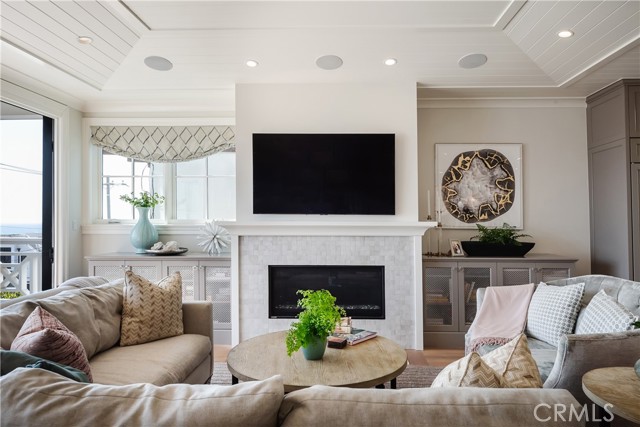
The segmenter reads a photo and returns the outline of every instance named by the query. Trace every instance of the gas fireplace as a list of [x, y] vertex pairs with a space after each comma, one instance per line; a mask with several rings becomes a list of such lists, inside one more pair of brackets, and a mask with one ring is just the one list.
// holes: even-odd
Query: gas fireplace
[[297, 301], [300, 297], [296, 292], [300, 289], [327, 289], [336, 299], [336, 303], [344, 308], [349, 316], [356, 319], [385, 319], [385, 266], [344, 266], [324, 265], [302, 266], [291, 266], [269, 265], [269, 318], [294, 318], [300, 310], [297, 306]]

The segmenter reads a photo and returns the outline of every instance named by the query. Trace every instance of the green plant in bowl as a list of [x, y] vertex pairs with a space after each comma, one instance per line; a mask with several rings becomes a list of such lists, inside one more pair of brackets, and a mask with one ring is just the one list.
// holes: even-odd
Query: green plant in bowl
[[346, 316], [345, 310], [335, 304], [336, 299], [328, 290], [298, 290], [297, 293], [303, 297], [297, 302], [297, 306], [303, 309], [297, 316], [297, 320], [292, 323], [286, 337], [287, 354], [290, 356], [302, 347], [303, 349], [313, 345], [319, 345], [323, 344], [321, 358], [324, 351], [327, 337], [332, 334], [335, 329], [337, 323], [341, 317]]
[[531, 237], [530, 235], [517, 233], [516, 228], [505, 223], [500, 227], [490, 228], [480, 224], [476, 224], [479, 234], [470, 238], [472, 240], [477, 238], [479, 242], [507, 245], [514, 245], [518, 246], [523, 244], [516, 239], [524, 237]]

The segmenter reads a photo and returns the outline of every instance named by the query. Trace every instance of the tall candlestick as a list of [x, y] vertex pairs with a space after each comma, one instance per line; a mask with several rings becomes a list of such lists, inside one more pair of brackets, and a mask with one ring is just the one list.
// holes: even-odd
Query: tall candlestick
[[429, 189], [427, 192], [427, 211], [428, 219], [430, 219], [432, 218], [431, 213], [431, 194]]

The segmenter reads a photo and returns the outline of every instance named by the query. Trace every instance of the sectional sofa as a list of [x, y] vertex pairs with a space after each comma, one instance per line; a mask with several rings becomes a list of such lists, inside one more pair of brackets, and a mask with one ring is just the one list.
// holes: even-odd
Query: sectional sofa
[[[1, 345], [7, 349], [27, 316], [39, 305], [53, 314], [78, 336], [88, 352], [94, 383], [77, 382], [46, 370], [35, 368], [18, 368], [0, 378], [2, 414], [0, 418], [2, 426], [46, 425], [51, 426], [226, 426], [419, 426], [582, 426], [585, 421], [577, 402], [568, 391], [556, 389], [428, 389], [381, 390], [377, 389], [354, 389], [317, 386], [285, 395], [281, 377], [229, 386], [206, 385], [212, 371], [212, 306], [208, 303], [183, 303], [185, 334], [144, 344], [122, 347], [118, 345], [119, 320], [122, 308], [122, 280], [95, 286], [96, 279], [80, 278], [54, 290], [6, 302], [0, 311]], [[559, 408], [563, 415], [556, 416]]]

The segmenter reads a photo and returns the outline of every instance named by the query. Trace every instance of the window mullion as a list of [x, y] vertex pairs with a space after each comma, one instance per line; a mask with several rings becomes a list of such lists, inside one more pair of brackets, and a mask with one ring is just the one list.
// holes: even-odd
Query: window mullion
[[177, 185], [176, 184], [176, 171], [177, 169], [175, 163], [164, 163], [164, 182], [166, 191], [165, 192], [165, 218], [167, 223], [175, 221], [176, 217], [176, 197], [175, 199]]

